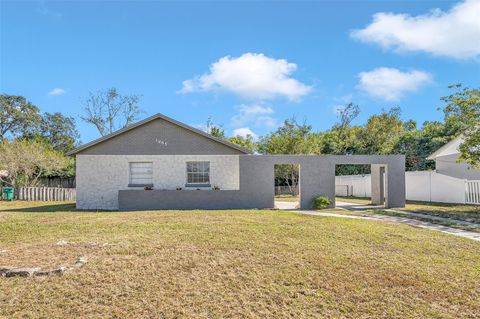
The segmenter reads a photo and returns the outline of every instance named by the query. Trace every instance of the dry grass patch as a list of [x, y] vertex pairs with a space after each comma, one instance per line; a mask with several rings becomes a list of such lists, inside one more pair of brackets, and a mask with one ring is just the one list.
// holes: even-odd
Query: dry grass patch
[[358, 204], [371, 205], [371, 199], [369, 198], [358, 197], [348, 196], [344, 197], [340, 196], [336, 196], [336, 201], [340, 201], [345, 202]]
[[300, 198], [299, 196], [289, 195], [277, 195], [274, 197], [275, 201], [292, 202], [297, 202], [301, 199]]
[[[0, 219], [0, 252], [0, 263], [16, 266], [34, 265], [42, 267], [72, 260], [82, 255], [90, 261], [78, 271], [59, 277], [35, 278], [0, 278], [0, 317], [63, 318], [189, 317], [208, 318], [266, 317], [419, 318], [475, 318], [480, 312], [480, 243], [435, 232], [403, 225], [361, 220], [347, 220], [273, 211], [174, 211], [110, 213], [72, 212], [7, 212], [11, 209], [23, 210], [42, 209], [34, 206], [11, 208], [0, 202], [1, 215], [7, 217]], [[89, 246], [89, 243], [110, 243], [116, 245], [108, 247]], [[73, 244], [64, 246], [55, 246], [60, 239]]]

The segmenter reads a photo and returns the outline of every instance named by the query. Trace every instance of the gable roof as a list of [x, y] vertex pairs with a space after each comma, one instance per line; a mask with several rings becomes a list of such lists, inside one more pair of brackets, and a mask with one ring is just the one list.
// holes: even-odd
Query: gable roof
[[112, 133], [82, 145], [68, 152], [67, 155], [75, 155], [93, 146], [101, 143], [146, 124], [158, 119], [166, 121], [173, 124], [209, 139], [213, 141], [224, 145], [228, 147], [236, 150], [241, 152], [245, 154], [250, 154], [250, 151], [242, 147], [229, 142], [219, 138], [213, 136], [207, 133], [195, 128], [178, 121], [159, 113], [123, 128]]
[[460, 135], [450, 141], [441, 147], [436, 151], [429, 156], [428, 155], [427, 160], [434, 160], [438, 157], [456, 154], [460, 154], [459, 147], [463, 142], [463, 134], [460, 134]]

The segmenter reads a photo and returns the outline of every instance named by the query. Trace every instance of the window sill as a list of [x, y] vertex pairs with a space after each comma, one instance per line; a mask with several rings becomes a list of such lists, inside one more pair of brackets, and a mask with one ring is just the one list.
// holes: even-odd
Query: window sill
[[153, 189], [153, 184], [128, 184], [128, 187], [139, 187], [137, 188], [152, 187]]
[[211, 184], [185, 184], [185, 187], [188, 188], [211, 188]]

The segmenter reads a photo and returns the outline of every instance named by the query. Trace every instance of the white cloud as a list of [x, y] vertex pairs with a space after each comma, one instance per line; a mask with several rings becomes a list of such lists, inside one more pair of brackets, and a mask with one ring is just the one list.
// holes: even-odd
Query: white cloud
[[394, 68], [388, 68], [382, 67], [366, 72], [362, 72], [358, 75], [360, 80], [357, 87], [371, 96], [384, 99], [388, 101], [393, 101], [398, 100], [408, 93], [416, 91], [423, 85], [430, 83], [432, 80], [432, 75], [426, 72], [415, 70], [404, 72]]
[[244, 128], [238, 128], [233, 130], [233, 136], [240, 136], [245, 138], [248, 135], [252, 136], [255, 141], [258, 137], [251, 129], [247, 127], [242, 127]]
[[425, 15], [413, 16], [406, 14], [399, 14], [383, 12], [374, 14], [372, 23], [363, 29], [352, 31], [351, 36], [364, 42], [376, 43], [385, 49], [391, 49], [402, 52], [424, 51], [434, 55], [458, 58], [471, 58], [480, 57], [480, 0], [467, 0], [458, 4], [447, 12], [436, 9]]
[[231, 122], [233, 127], [243, 126], [250, 123], [256, 126], [260, 126], [273, 127], [277, 125], [276, 119], [271, 116], [274, 112], [274, 111], [271, 107], [260, 104], [256, 104], [248, 105], [243, 104], [238, 107], [238, 113], [232, 117]]
[[258, 100], [272, 99], [278, 97], [284, 97], [290, 100], [297, 100], [309, 93], [312, 88], [295, 79], [291, 78], [291, 74], [297, 69], [297, 65], [284, 59], [275, 59], [268, 57], [263, 54], [246, 53], [238, 57], [225, 56], [212, 64], [209, 72], [193, 79], [183, 81], [183, 86], [179, 93], [189, 93], [199, 91], [226, 91], [247, 99]]
[[61, 88], [55, 88], [48, 92], [48, 95], [53, 96], [57, 96], [65, 94], [67, 92], [63, 89]]

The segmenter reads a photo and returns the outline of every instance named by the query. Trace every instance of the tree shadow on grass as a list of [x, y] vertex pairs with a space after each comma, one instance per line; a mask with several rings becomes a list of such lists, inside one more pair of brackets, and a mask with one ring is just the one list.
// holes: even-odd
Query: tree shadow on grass
[[101, 210], [82, 210], [76, 209], [75, 203], [63, 203], [59, 204], [48, 204], [40, 206], [23, 207], [9, 208], [0, 209], [0, 212], [21, 212], [28, 213], [49, 212], [63, 212], [61, 213], [68, 212], [88, 213], [103, 212], [108, 212]]
[[26, 207], [6, 208], [0, 210], [0, 212], [77, 212], [77, 209], [75, 207], [75, 203], [71, 203], [67, 204], [61, 203], [63, 204], [50, 204], [39, 206]]

